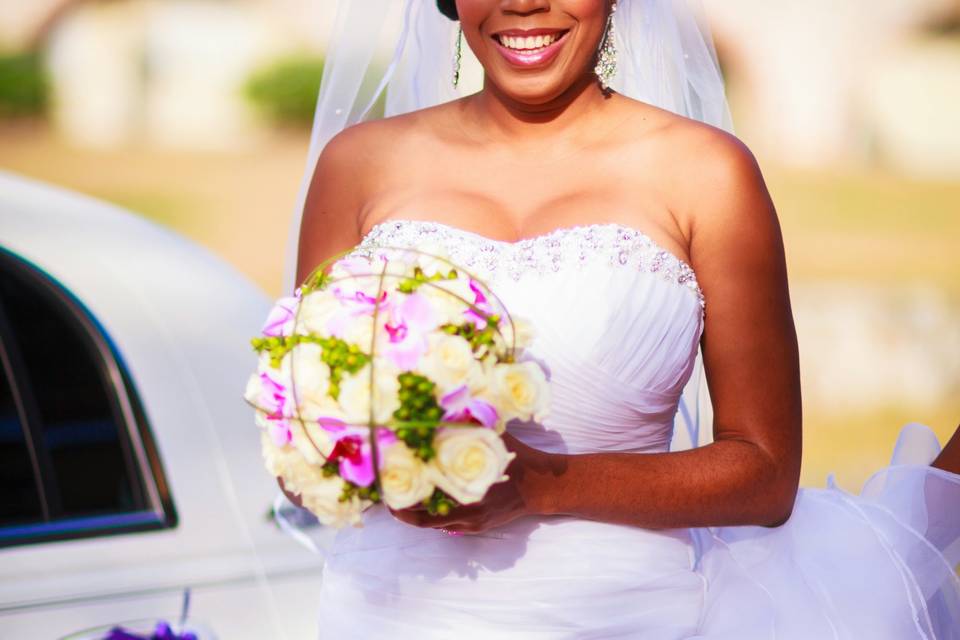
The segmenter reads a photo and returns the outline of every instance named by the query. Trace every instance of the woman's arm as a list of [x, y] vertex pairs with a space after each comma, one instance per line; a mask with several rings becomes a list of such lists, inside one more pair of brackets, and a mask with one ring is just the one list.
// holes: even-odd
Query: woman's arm
[[932, 466], [956, 474], [960, 474], [960, 426], [959, 425], [952, 437], [932, 464]]
[[683, 157], [666, 161], [683, 162], [683, 181], [673, 189], [687, 199], [678, 208], [681, 225], [689, 230], [692, 262], [706, 299], [706, 319], [702, 347], [714, 410], [714, 443], [694, 450], [656, 454], [605, 453], [558, 455], [535, 451], [513, 440], [508, 443], [519, 454], [508, 472], [512, 480], [497, 486], [480, 505], [457, 508], [446, 518], [431, 517], [422, 511], [398, 512], [398, 517], [414, 524], [478, 532], [527, 513], [566, 514], [582, 518], [654, 528], [756, 524], [776, 526], [789, 518], [797, 491], [801, 454], [801, 405], [797, 343], [790, 305], [782, 240], [776, 214], [757, 164], [749, 150], [731, 135], [695, 130], [692, 143], [677, 140], [673, 148], [684, 148]]
[[545, 511], [651, 527], [717, 526], [747, 524], [773, 525], [785, 522], [792, 510], [799, 478], [801, 454], [801, 401], [797, 344], [789, 298], [783, 244], [775, 210], [756, 162], [749, 150], [731, 135], [715, 134], [691, 143], [700, 147], [685, 151], [703, 159], [692, 166], [685, 183], [675, 185], [675, 192], [689, 194], [679, 218], [690, 231], [690, 257], [706, 300], [705, 328], [702, 343], [705, 370], [714, 408], [714, 443], [694, 450], [650, 455], [589, 454], [569, 457], [554, 490], [546, 493]]

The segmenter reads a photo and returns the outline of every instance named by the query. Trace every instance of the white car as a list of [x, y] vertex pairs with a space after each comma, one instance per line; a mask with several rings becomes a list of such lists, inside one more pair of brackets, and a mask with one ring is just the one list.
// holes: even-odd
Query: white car
[[220, 640], [317, 638], [320, 633], [314, 603], [320, 584], [321, 560], [278, 529], [269, 514], [278, 486], [263, 468], [251, 409], [242, 400], [243, 387], [256, 362], [248, 340], [257, 334], [269, 308], [270, 300], [238, 272], [205, 250], [170, 231], [94, 199], [0, 172], [0, 639], [62, 638], [89, 628], [142, 619], [179, 620], [186, 588], [190, 594], [189, 620], [204, 625]]

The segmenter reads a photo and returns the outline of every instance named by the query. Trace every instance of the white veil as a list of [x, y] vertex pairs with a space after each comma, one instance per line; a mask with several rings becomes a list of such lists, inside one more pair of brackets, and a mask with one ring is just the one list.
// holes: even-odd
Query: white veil
[[[482, 87], [482, 70], [464, 43], [461, 77], [457, 89], [452, 86], [453, 57], [458, 24], [440, 13], [435, 0], [339, 0], [332, 36], [329, 41], [306, 165], [288, 237], [284, 275], [284, 292], [294, 289], [301, 214], [316, 162], [324, 145], [342, 129], [371, 117], [390, 116], [430, 106], [473, 93]], [[618, 70], [610, 85], [619, 93], [732, 132], [732, 123], [720, 68], [700, 0], [619, 0], [613, 17]], [[710, 435], [700, 433], [701, 409], [707, 409], [700, 356], [683, 395], [679, 413], [688, 428], [675, 432], [674, 449], [699, 445]]]

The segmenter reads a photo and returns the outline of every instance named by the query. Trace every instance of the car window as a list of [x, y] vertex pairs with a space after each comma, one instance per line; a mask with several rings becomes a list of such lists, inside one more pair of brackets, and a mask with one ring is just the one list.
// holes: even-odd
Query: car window
[[32, 264], [7, 251], [0, 251], [0, 474], [0, 546], [172, 526], [177, 519], [145, 415], [132, 380], [114, 344], [90, 311], [59, 283]]

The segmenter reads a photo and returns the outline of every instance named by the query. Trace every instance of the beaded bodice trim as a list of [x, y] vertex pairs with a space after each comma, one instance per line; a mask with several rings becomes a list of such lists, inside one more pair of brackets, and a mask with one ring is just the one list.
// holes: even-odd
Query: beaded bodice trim
[[502, 273], [516, 281], [528, 273], [544, 274], [558, 271], [564, 263], [586, 264], [601, 260], [615, 266], [640, 270], [687, 288], [695, 293], [702, 309], [706, 304], [692, 267], [685, 262], [657, 244], [648, 236], [638, 230], [616, 223], [598, 223], [559, 228], [546, 233], [517, 241], [503, 241], [434, 221], [402, 220], [387, 220], [373, 226], [360, 243], [359, 248], [386, 246], [420, 247], [426, 244], [440, 243], [453, 261], [467, 269], [494, 276]]

